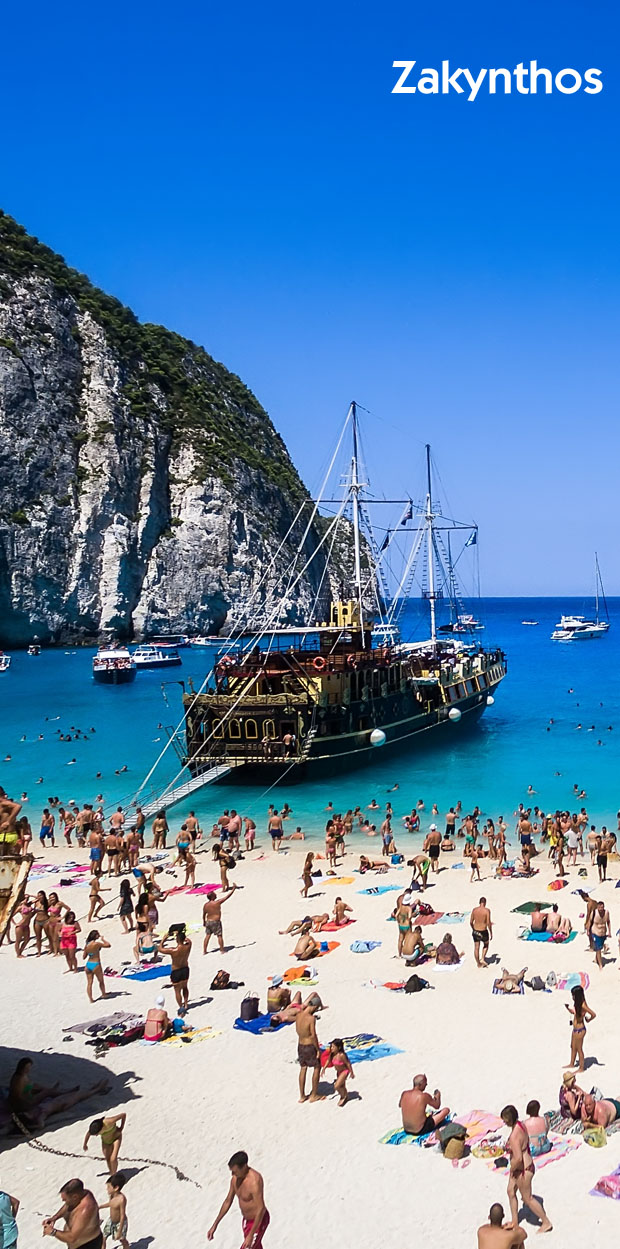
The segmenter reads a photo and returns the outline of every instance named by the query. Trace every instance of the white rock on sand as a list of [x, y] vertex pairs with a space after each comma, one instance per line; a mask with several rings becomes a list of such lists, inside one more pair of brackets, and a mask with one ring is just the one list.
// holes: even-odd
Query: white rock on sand
[[[586, 997], [598, 1016], [588, 1030], [585, 1053], [598, 1059], [583, 1078], [583, 1086], [599, 1085], [608, 1096], [620, 1094], [618, 967], [615, 938], [610, 945], [614, 961], [598, 972], [582, 932], [582, 902], [571, 890], [584, 884], [609, 904], [613, 932], [620, 917], [613, 880], [598, 889], [592, 868], [584, 882], [572, 870], [565, 890], [547, 893], [551, 870], [545, 858], [532, 881], [488, 879], [489, 865], [482, 863], [483, 882], [471, 884], [458, 852], [442, 857], [445, 867], [424, 896], [440, 911], [467, 910], [485, 893], [493, 913], [495, 968], [476, 969], [468, 923], [425, 928], [425, 937], [440, 940], [447, 927], [466, 960], [457, 972], [440, 976], [431, 964], [426, 974], [434, 990], [410, 996], [367, 988], [367, 980], [396, 980], [409, 973], [395, 959], [397, 925], [385, 922], [398, 895], [360, 896], [358, 889], [385, 882], [406, 885], [408, 869], [391, 869], [387, 877], [364, 876], [339, 887], [319, 879], [308, 902], [299, 898], [302, 844], [282, 855], [257, 851], [238, 865], [233, 876], [244, 888], [224, 907], [224, 933], [233, 948], [221, 957], [214, 944], [203, 958], [201, 933], [192, 933], [190, 1022], [221, 1032], [206, 1043], [182, 1047], [132, 1045], [110, 1051], [97, 1065], [116, 1076], [115, 1095], [81, 1105], [70, 1122], [52, 1120], [42, 1137], [47, 1146], [78, 1157], [39, 1153], [14, 1136], [4, 1140], [0, 1184], [20, 1199], [19, 1245], [30, 1246], [41, 1236], [41, 1216], [58, 1208], [60, 1183], [79, 1175], [103, 1202], [106, 1180], [96, 1141], [86, 1156], [81, 1149], [85, 1126], [95, 1115], [126, 1109], [128, 1116], [120, 1169], [137, 1168], [126, 1188], [133, 1249], [170, 1249], [173, 1245], [202, 1243], [228, 1187], [227, 1157], [242, 1147], [263, 1175], [271, 1221], [265, 1249], [343, 1245], [364, 1249], [401, 1244], [404, 1238], [451, 1249], [475, 1245], [475, 1231], [496, 1199], [507, 1208], [505, 1175], [493, 1173], [481, 1159], [456, 1167], [434, 1151], [381, 1145], [378, 1138], [399, 1125], [398, 1099], [415, 1073], [422, 1070], [456, 1114], [479, 1108], [497, 1113], [510, 1101], [523, 1113], [528, 1099], [539, 1098], [543, 1109], [557, 1107], [563, 1066], [569, 1058], [568, 994], [559, 991], [512, 997], [492, 996], [491, 985], [502, 965], [515, 972], [527, 963], [529, 974], [586, 970], [592, 981]], [[330, 910], [339, 892], [353, 907], [358, 922], [339, 935], [340, 948], [318, 961], [320, 995], [329, 1007], [317, 1023], [320, 1041], [369, 1030], [403, 1050], [398, 1056], [356, 1065], [350, 1103], [341, 1111], [334, 1096], [316, 1105], [298, 1105], [295, 1028], [256, 1038], [231, 1028], [245, 991], [256, 990], [265, 1009], [268, 976], [291, 967], [294, 938], [278, 936], [278, 929], [307, 912]], [[110, 992], [127, 994], [90, 1007], [82, 975], [64, 975], [65, 959], [29, 957], [18, 963], [11, 946], [0, 949], [4, 1008], [0, 1017], [1, 1044], [37, 1055], [35, 1079], [47, 1082], [51, 1054], [94, 1061], [94, 1052], [79, 1035], [65, 1043], [62, 1026], [119, 1009], [145, 1012], [162, 990], [172, 1011], [173, 993], [166, 979], [134, 984], [109, 979]], [[535, 1175], [534, 1192], [541, 1195], [554, 1226], [551, 1242], [569, 1249], [593, 1238], [608, 1244], [617, 1232], [618, 1212], [612, 1201], [588, 1196], [594, 1182], [620, 1164], [620, 1132], [601, 1151], [584, 1146]], [[537, 896], [557, 902], [579, 932], [566, 946], [521, 942], [516, 935], [522, 919], [510, 908]], [[131, 956], [133, 937], [122, 933], [114, 899], [97, 926], [113, 944], [104, 961], [117, 967]], [[160, 906], [161, 929], [178, 920], [199, 922], [204, 897], [176, 894]], [[240, 1217], [235, 1207], [218, 1230], [215, 1244], [232, 1249], [241, 1244]], [[75, 908], [86, 932], [87, 889], [59, 888], [60, 898]], [[246, 988], [210, 994], [210, 981], [221, 966]], [[124, 1162], [139, 1157], [171, 1162], [201, 1187], [178, 1181], [171, 1169]], [[198, 881], [218, 880], [208, 851], [199, 855]], [[371, 954], [352, 954], [349, 943], [359, 938], [382, 941]], [[343, 866], [346, 875], [359, 858], [350, 852]], [[0, 1079], [4, 1085], [11, 1073], [3, 1056]], [[64, 863], [68, 853], [58, 850], [46, 855]], [[54, 876], [41, 883], [49, 890], [58, 882]]]

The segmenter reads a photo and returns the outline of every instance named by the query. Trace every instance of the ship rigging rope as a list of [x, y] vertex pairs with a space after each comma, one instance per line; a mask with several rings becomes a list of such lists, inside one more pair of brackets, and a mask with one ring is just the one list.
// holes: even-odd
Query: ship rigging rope
[[[321, 486], [318, 499], [314, 503], [311, 514], [296, 555], [285, 594], [290, 594], [306, 571], [329, 536], [334, 522], [328, 528], [310, 557], [291, 586], [291, 580], [298, 557], [306, 540], [319, 507], [321, 498], [325, 491], [352, 415], [349, 409], [333, 454]], [[193, 708], [198, 698], [203, 692], [214, 670], [212, 666], [194, 697], [189, 707], [176, 726], [172, 735], [165, 745], [135, 793], [131, 805], [136, 805], [138, 798], [151, 778], [171, 745], [172, 741], [184, 726], [186, 716]], [[262, 583], [266, 578], [306, 504], [304, 499], [294, 520], [250, 598], [250, 603], [255, 598]], [[185, 764], [163, 791], [162, 798], [171, 790], [189, 765]], [[264, 633], [268, 631], [268, 626], [273, 623], [274, 630], [280, 609], [279, 602], [273, 609]], [[250, 638], [241, 653], [245, 653], [255, 645], [255, 638]], [[229, 718], [239, 702], [240, 696], [228, 711], [225, 718]], [[233, 636], [229, 641], [234, 645], [243, 630], [240, 625], [237, 637]], [[208, 742], [214, 735], [210, 734]], [[336, 516], [335, 523], [340, 518]]]

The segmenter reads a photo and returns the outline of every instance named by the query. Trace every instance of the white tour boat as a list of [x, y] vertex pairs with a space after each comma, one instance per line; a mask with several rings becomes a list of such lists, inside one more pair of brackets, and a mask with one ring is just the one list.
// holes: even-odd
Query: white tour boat
[[180, 665], [182, 661], [176, 650], [165, 649], [160, 646], [144, 644], [137, 647], [133, 652], [133, 660], [138, 669], [161, 669]]
[[123, 646], [106, 645], [100, 647], [93, 660], [93, 677], [98, 683], [114, 684], [129, 683], [135, 679], [137, 667], [128, 649]]

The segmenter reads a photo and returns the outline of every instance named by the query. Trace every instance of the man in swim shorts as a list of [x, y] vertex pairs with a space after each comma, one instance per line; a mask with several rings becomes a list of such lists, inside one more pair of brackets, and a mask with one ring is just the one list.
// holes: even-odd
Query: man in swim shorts
[[[72, 1249], [102, 1249], [103, 1239], [101, 1231], [98, 1205], [92, 1193], [84, 1187], [83, 1182], [76, 1178], [67, 1182], [59, 1192], [64, 1203], [55, 1215], [46, 1217], [43, 1221], [43, 1235], [52, 1237]], [[61, 1218], [65, 1219], [66, 1231], [55, 1230], [55, 1223]]]
[[55, 821], [54, 815], [50, 813], [49, 809], [45, 808], [42, 815], [39, 836], [42, 848], [44, 847], [48, 836], [51, 840], [52, 847], [55, 847], [54, 829]]
[[610, 920], [609, 913], [603, 901], [597, 903], [596, 907], [592, 915], [591, 925], [589, 933], [591, 944], [595, 954], [595, 960], [601, 971], [603, 967], [602, 954], [605, 945], [606, 939], [611, 937]]
[[228, 1193], [213, 1224], [206, 1235], [209, 1241], [213, 1240], [217, 1227], [232, 1205], [235, 1197], [238, 1199], [242, 1217], [243, 1239], [241, 1249], [261, 1249], [264, 1235], [270, 1223], [270, 1216], [264, 1202], [263, 1176], [248, 1165], [248, 1155], [243, 1151], [239, 1151], [231, 1157], [228, 1164], [232, 1177]]
[[[401, 1095], [399, 1105], [402, 1115], [403, 1130], [415, 1136], [425, 1135], [433, 1131], [447, 1119], [450, 1113], [449, 1108], [440, 1108], [441, 1096], [438, 1088], [432, 1097], [426, 1092], [427, 1084], [427, 1078], [425, 1074], [419, 1074], [414, 1077], [412, 1089], [404, 1091]], [[429, 1108], [434, 1112], [429, 1114]]]
[[[492, 924], [490, 911], [486, 904], [486, 897], [481, 897], [478, 906], [473, 908], [470, 918], [470, 923], [474, 945], [474, 953], [478, 967], [484, 967], [488, 966], [486, 958], [490, 941], [492, 937]], [[482, 956], [479, 954], [482, 949]]]
[[[295, 1023], [298, 1041], [297, 1057], [300, 1068], [299, 1078], [300, 1102], [313, 1101], [319, 1100], [318, 1093], [318, 1087], [320, 1076], [320, 1048], [316, 1028], [315, 1014], [320, 1007], [320, 1000], [313, 994], [306, 1004], [298, 1011]], [[310, 1096], [306, 1095], [306, 1073], [309, 1068], [312, 1072], [312, 1079]]]
[[423, 846], [423, 850], [429, 854], [431, 870], [434, 872], [438, 871], [440, 853], [442, 837], [437, 828], [436, 824], [431, 824], [429, 831]]
[[203, 947], [203, 954], [207, 953], [210, 937], [214, 936], [218, 938], [220, 954], [225, 952], [221, 914], [221, 907], [223, 903], [230, 899], [238, 886], [234, 882], [229, 891], [221, 894], [219, 900], [214, 890], [207, 893], [207, 900], [203, 907], [203, 924], [205, 932]]
[[[188, 961], [192, 946], [192, 942], [185, 934], [184, 928], [178, 928], [174, 934], [174, 938], [168, 937], [161, 943], [160, 951], [169, 953], [172, 966], [170, 978], [174, 988], [179, 1015], [183, 1017], [187, 1011], [189, 998], [188, 982], [189, 978], [189, 970]], [[176, 945], [170, 950], [166, 950], [167, 942], [176, 939]]]

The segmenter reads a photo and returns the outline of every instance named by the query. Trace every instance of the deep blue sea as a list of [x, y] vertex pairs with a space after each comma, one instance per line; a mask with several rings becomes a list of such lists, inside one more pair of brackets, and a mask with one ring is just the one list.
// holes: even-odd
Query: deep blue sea
[[[420, 797], [425, 801], [427, 826], [434, 801], [442, 813], [460, 799], [465, 810], [478, 804], [485, 814], [509, 816], [533, 785], [537, 796], [528, 800], [545, 808], [575, 807], [573, 783], [587, 790], [587, 808], [595, 823], [614, 824], [620, 802], [620, 599], [608, 600], [611, 630], [600, 640], [569, 644], [552, 643], [549, 635], [562, 612], [592, 613], [592, 603], [578, 599], [541, 599], [486, 599], [469, 606], [487, 625], [475, 639], [504, 648], [508, 659], [508, 675], [476, 728], [453, 724], [435, 741], [413, 742], [410, 753], [390, 758], [377, 749], [373, 767], [324, 782], [284, 786], [265, 794], [265, 788], [231, 785], [210, 787], [172, 811], [171, 826], [192, 806], [207, 829], [225, 806], [253, 815], [261, 829], [269, 802], [291, 803], [294, 819], [308, 833], [323, 831], [327, 802], [340, 811], [375, 799], [383, 806], [389, 788], [397, 782], [400, 790], [389, 795], [397, 817], [409, 811]], [[182, 649], [182, 667], [163, 673], [140, 671], [132, 685], [111, 687], [94, 684], [91, 671], [93, 650], [82, 648], [70, 652], [48, 649], [35, 658], [13, 651], [11, 669], [0, 677], [0, 761], [0, 783], [17, 800], [25, 790], [33, 831], [38, 831], [41, 811], [50, 796], [89, 802], [102, 792], [107, 807], [132, 797], [166, 742], [165, 726], [174, 726], [181, 718], [181, 685], [191, 675], [197, 689], [208, 670], [208, 651]], [[427, 636], [418, 601], [409, 603], [403, 619], [403, 638]], [[153, 779], [163, 787], [179, 771], [178, 759], [170, 747]], [[60, 743], [57, 730], [68, 733], [73, 726], [89, 738]], [[537, 627], [522, 626], [521, 620], [538, 620]], [[128, 773], [115, 775], [127, 763]]]

